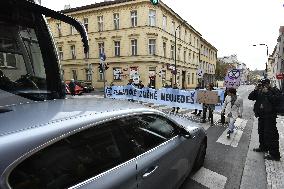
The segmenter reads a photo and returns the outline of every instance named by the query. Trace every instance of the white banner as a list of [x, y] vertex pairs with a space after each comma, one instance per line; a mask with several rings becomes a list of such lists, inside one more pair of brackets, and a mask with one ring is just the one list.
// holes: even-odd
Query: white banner
[[[157, 90], [146, 87], [147, 88], [140, 89], [136, 88], [132, 85], [128, 85], [126, 86], [118, 86], [106, 87], [106, 94], [107, 98], [122, 99], [130, 99], [143, 102], [150, 103], [165, 105], [172, 107], [178, 107], [188, 109], [197, 109], [202, 110], [202, 104], [197, 103], [197, 97], [196, 90], [191, 90], [187, 91], [183, 90], [168, 88], [164, 88]], [[218, 92], [219, 99], [220, 99], [219, 103], [215, 105], [215, 111], [221, 111], [221, 107], [223, 103], [224, 99], [224, 90], [219, 89], [217, 90], [213, 90]]]

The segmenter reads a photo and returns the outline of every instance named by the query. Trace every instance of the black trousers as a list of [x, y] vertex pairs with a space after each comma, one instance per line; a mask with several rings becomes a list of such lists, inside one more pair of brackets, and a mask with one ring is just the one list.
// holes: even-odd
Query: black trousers
[[275, 157], [280, 157], [279, 146], [279, 134], [276, 125], [276, 116], [274, 115], [270, 115], [272, 116], [259, 117], [258, 122], [258, 127], [259, 141], [260, 145], [259, 148], [269, 151], [269, 154]]
[[221, 113], [221, 123], [224, 124], [225, 124], [225, 113]]
[[[195, 114], [197, 114], [197, 111], [199, 110], [195, 109]], [[201, 111], [200, 109], [198, 113], [201, 114], [202, 110]]]
[[177, 114], [180, 108], [178, 107], [173, 107], [172, 112], [175, 112], [175, 109]]
[[209, 111], [209, 118], [212, 124], [213, 122], [213, 110], [212, 109], [205, 106], [204, 108], [203, 106], [203, 117], [202, 118], [204, 122], [206, 120], [207, 108]]

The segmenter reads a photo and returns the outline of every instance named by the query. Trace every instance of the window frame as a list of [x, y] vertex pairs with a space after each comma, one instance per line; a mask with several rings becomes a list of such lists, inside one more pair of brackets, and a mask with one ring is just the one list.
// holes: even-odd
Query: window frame
[[138, 15], [137, 10], [134, 10], [130, 12], [131, 23], [131, 27], [137, 27], [138, 19]]
[[[76, 46], [75, 45], [71, 45], [70, 47], [71, 57], [72, 60], [76, 59]], [[74, 48], [73, 49], [73, 47], [74, 47]]]
[[88, 31], [88, 18], [83, 18], [83, 22], [86, 30], [87, 33]]
[[138, 43], [137, 39], [131, 39], [131, 56], [137, 56], [138, 54]]
[[121, 46], [120, 41], [114, 41], [114, 56], [118, 57], [121, 56], [120, 53], [120, 48]]
[[156, 25], [156, 13], [157, 15], [156, 10], [150, 9], [149, 10], [149, 24], [148, 22], [149, 26], [155, 27]]
[[99, 15], [101, 16], [97, 16], [98, 26], [98, 32], [103, 32], [104, 30], [104, 20], [103, 15]]
[[118, 17], [120, 17], [119, 13], [114, 13], [113, 16], [114, 26], [114, 30], [119, 30], [120, 28], [120, 20], [119, 22], [120, 18]]
[[[156, 39], [151, 38], [151, 39], [148, 40], [148, 54], [151, 55], [156, 55]], [[152, 41], [153, 42], [154, 40], [154, 43], [149, 43]]]

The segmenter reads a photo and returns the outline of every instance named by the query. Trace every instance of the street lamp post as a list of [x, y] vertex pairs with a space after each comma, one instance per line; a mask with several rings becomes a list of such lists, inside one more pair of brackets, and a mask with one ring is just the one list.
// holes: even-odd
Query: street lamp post
[[175, 64], [175, 72], [174, 70], [175, 78], [175, 86], [177, 83], [177, 64], [176, 55], [177, 57], [176, 50], [176, 44], [177, 38], [176, 33], [178, 28], [180, 28], [181, 24], [175, 29], [175, 60], [174, 58]]
[[[268, 52], [269, 53], [268, 49], [268, 45], [261, 43], [263, 44], [258, 44], [261, 46], [266, 46], [267, 50], [266, 53], [267, 51], [266, 55], [267, 54], [267, 62], [269, 57], [268, 56], [269, 56]], [[267, 74], [268, 66], [268, 62], [264, 63], [266, 64], [265, 73], [264, 77], [267, 78], [268, 72]], [[254, 45], [252, 46], [256, 46], [258, 45]]]

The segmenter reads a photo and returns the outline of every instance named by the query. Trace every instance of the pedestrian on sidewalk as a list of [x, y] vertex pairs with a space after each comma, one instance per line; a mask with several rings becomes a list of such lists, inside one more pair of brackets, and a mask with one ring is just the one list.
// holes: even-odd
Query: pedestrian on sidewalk
[[258, 119], [259, 148], [254, 148], [253, 151], [258, 152], [268, 152], [264, 158], [268, 160], [280, 161], [279, 142], [279, 134], [276, 125], [277, 112], [274, 110], [277, 104], [278, 94], [270, 85], [270, 80], [266, 78], [261, 80], [260, 80], [258, 84], [254, 90], [249, 95], [248, 99], [251, 100], [256, 101], [254, 105], [254, 111], [255, 115]]
[[[202, 112], [202, 110], [199, 110], [195, 109], [195, 111], [190, 114], [193, 114], [197, 116], [200, 116]], [[200, 82], [199, 82], [196, 88], [195, 89], [195, 94], [197, 94], [197, 92], [199, 89], [203, 89]], [[197, 112], [198, 110], [198, 114]]]
[[[176, 114], [177, 114], [180, 108], [178, 107], [173, 107], [171, 113], [175, 113], [176, 110]], [[173, 89], [179, 89], [177, 86], [177, 84], [174, 84], [173, 87]]]
[[[201, 123], [206, 123], [206, 120], [207, 108], [209, 112], [209, 118], [208, 118], [211, 123], [211, 127], [214, 123], [213, 122], [213, 112], [215, 108], [215, 105], [213, 104], [203, 104], [203, 114]], [[214, 88], [214, 84], [213, 83], [209, 83], [211, 84], [208, 84], [206, 89], [210, 91], [215, 90]]]
[[76, 80], [72, 79], [71, 80], [68, 86], [69, 86], [69, 89], [72, 96], [75, 96], [75, 90], [76, 86], [75, 81]]
[[226, 96], [222, 110], [222, 113], [229, 118], [229, 125], [227, 134], [227, 138], [230, 138], [230, 134], [234, 132], [235, 124], [236, 119], [239, 117], [241, 118], [242, 117], [243, 107], [243, 98], [242, 100], [240, 96], [237, 96], [237, 92], [236, 89], [232, 88], [229, 88], [227, 91], [227, 96]]

